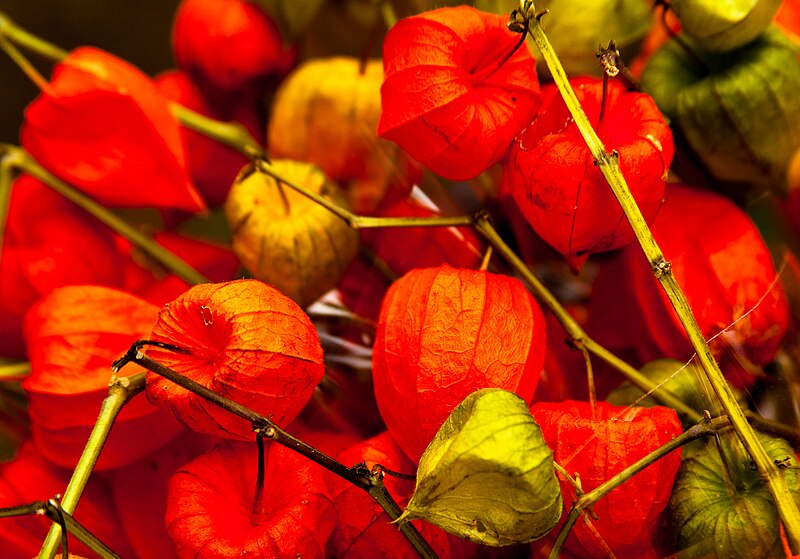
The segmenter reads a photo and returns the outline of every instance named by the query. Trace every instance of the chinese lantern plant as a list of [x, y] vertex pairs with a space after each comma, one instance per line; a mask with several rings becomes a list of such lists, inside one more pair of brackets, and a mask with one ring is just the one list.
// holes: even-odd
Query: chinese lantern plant
[[[634, 240], [633, 231], [625, 221], [623, 212], [603, 177], [560, 95], [551, 92], [542, 111], [516, 139], [503, 165], [503, 190], [510, 193], [528, 222], [538, 235], [567, 258], [573, 268], [579, 268], [590, 254], [621, 248]], [[672, 160], [673, 152], [672, 133], [651, 97], [640, 93], [627, 91], [622, 83], [611, 79], [605, 87], [603, 80], [580, 78], [570, 81], [576, 95], [607, 149], [618, 152], [621, 171], [627, 180], [638, 206], [649, 224], [654, 220], [663, 202], [666, 175]]]
[[[780, 534], [780, 519], [772, 498], [756, 472], [750, 466], [750, 460], [737, 440], [729, 435], [721, 438], [721, 445], [709, 444], [691, 454], [681, 466], [669, 504], [669, 526], [675, 547], [678, 551], [689, 549], [693, 555], [716, 558], [739, 557], [784, 557]], [[800, 504], [800, 478], [794, 449], [783, 439], [759, 435], [760, 440], [770, 457], [778, 464], [796, 503]]]
[[[335, 286], [356, 253], [358, 246], [358, 234], [342, 219], [318, 203], [264, 173], [249, 168], [244, 170], [232, 187], [225, 205], [225, 212], [233, 234], [233, 248], [245, 267], [256, 277], [273, 285], [304, 307]], [[311, 164], [292, 160], [277, 160], [270, 165], [279, 175], [342, 207], [347, 207], [339, 188], [317, 167]]]
[[[384, 510], [363, 491], [340, 479], [328, 476], [328, 482], [332, 497], [339, 512], [339, 520], [329, 543], [329, 554], [338, 557], [359, 557], [363, 559], [410, 559], [418, 555], [393, 524]], [[402, 474], [414, 473], [415, 467], [387, 431], [378, 435], [354, 445], [337, 455], [337, 459], [345, 465], [362, 464], [369, 469], [377, 465]], [[471, 556], [465, 542], [449, 536], [429, 523], [415, 522], [423, 536], [442, 559]], [[413, 481], [386, 474], [383, 479], [386, 487], [400, 505], [404, 506], [415, 489]]]
[[165, 522], [179, 559], [231, 559], [243, 557], [259, 557], [267, 559], [324, 558], [326, 541], [335, 527], [337, 513], [324, 481], [324, 470], [293, 451], [278, 445], [271, 444], [267, 451], [264, 492], [256, 511], [252, 489], [256, 484], [256, 448], [251, 444], [230, 442], [219, 446], [179, 469], [169, 482]]
[[277, 26], [267, 14], [253, 3], [242, 0], [182, 0], [176, 12], [173, 26], [172, 41], [173, 50], [179, 66], [212, 95], [221, 93], [224, 98], [244, 94], [253, 98], [266, 92], [271, 80], [287, 72], [294, 62], [296, 54], [293, 50], [285, 48]]
[[95, 284], [122, 288], [124, 281], [122, 269], [125, 263], [124, 255], [116, 246], [105, 229], [88, 215], [32, 177], [23, 174], [13, 182], [0, 255], [0, 336], [0, 356], [24, 357], [23, 322], [25, 312], [41, 297], [61, 286]]
[[513, 393], [500, 389], [488, 388], [475, 391], [464, 399], [451, 413], [421, 457], [417, 474], [417, 486], [399, 522], [421, 518], [470, 541], [496, 547], [529, 542], [545, 535], [556, 525], [562, 509], [562, 502], [553, 462], [553, 451], [547, 446], [541, 430], [532, 417], [525, 402]]
[[524, 286], [516, 279], [483, 271], [442, 267], [413, 270], [395, 282], [390, 288], [382, 304], [373, 351], [373, 376], [377, 403], [389, 431], [408, 456], [416, 462], [450, 413], [466, 396], [481, 388], [500, 388], [514, 392], [527, 401], [531, 400], [541, 372], [545, 350], [545, 326], [541, 310]]
[[[736, 386], [751, 386], [756, 377], [751, 374], [772, 360], [787, 328], [788, 312], [786, 297], [777, 277], [770, 253], [754, 224], [744, 212], [727, 199], [715, 193], [680, 185], [671, 185], [659, 218], [651, 229], [666, 257], [672, 261], [672, 273], [683, 288], [705, 338], [712, 339], [711, 349], [722, 361], [729, 379]], [[664, 357], [686, 360], [694, 353], [674, 311], [637, 247], [631, 246], [624, 249], [602, 268], [594, 284], [587, 330], [614, 349], [633, 348], [643, 362]], [[602, 331], [603, 316], [613, 313], [626, 318], [615, 331]]]
[[[556, 403], [534, 403], [531, 412], [553, 452], [555, 462], [580, 481], [583, 491], [588, 492], [681, 433], [682, 428], [674, 411], [665, 407], [629, 408], [598, 402], [593, 409], [589, 402], [567, 401]], [[592, 527], [583, 522], [576, 523], [564, 547], [574, 553], [591, 557], [604, 556], [609, 548], [619, 558], [638, 558], [643, 547], [656, 536], [659, 516], [666, 507], [680, 462], [680, 452], [673, 452], [638, 474], [594, 505]], [[561, 478], [561, 490], [565, 502], [575, 501], [575, 488], [567, 481]]]
[[269, 151], [273, 157], [301, 160], [317, 165], [332, 179], [340, 183], [351, 206], [357, 213], [372, 213], [386, 197], [391, 201], [404, 198], [410, 190], [413, 182], [422, 178], [406, 156], [395, 144], [379, 138], [376, 131], [381, 113], [381, 84], [383, 80], [383, 64], [381, 60], [360, 61], [352, 57], [333, 57], [322, 59], [311, 59], [294, 70], [281, 85], [276, 94], [268, 129]]
[[[148, 348], [148, 356], [210, 389], [272, 419], [278, 426], [285, 426], [297, 416], [323, 377], [322, 349], [315, 328], [306, 314], [284, 294], [257, 280], [240, 280], [231, 282], [195, 286], [162, 309], [149, 337], [153, 340], [181, 348], [182, 353], [156, 348]], [[147, 394], [151, 402], [170, 410], [177, 419], [192, 429], [222, 437], [240, 440], [252, 440], [252, 429], [249, 423], [153, 373], [148, 373]]]
[[514, 138], [535, 116], [541, 104], [539, 87], [533, 58], [525, 45], [519, 45], [518, 36], [506, 29], [507, 17], [485, 13], [466, 6], [443, 8], [403, 19], [389, 31], [384, 42], [383, 55], [385, 80], [381, 89], [382, 111], [378, 127], [378, 135], [398, 144], [413, 157], [444, 178], [464, 181], [477, 176], [501, 158]]
[[48, 170], [106, 205], [121, 207], [152, 207], [200, 212], [207, 208], [190, 178], [178, 121], [171, 113], [167, 102], [151, 79], [127, 62], [96, 48], [82, 46], [56, 65], [49, 86], [26, 108], [24, 124], [20, 134], [22, 145]]
[[[28, 407], [34, 444], [45, 458], [62, 467], [73, 467], [77, 464], [107, 393], [110, 375], [108, 364], [135, 341], [147, 335], [158, 313], [158, 308], [128, 293], [105, 287], [80, 285], [57, 288], [34, 305], [26, 315], [25, 338], [31, 365], [31, 373], [22, 383], [28, 397]], [[115, 427], [97, 464], [96, 469], [108, 469], [130, 464], [171, 441], [182, 428], [166, 414], [140, 397], [127, 406], [116, 420]], [[131, 375], [143, 370], [132, 366], [125, 374]]]

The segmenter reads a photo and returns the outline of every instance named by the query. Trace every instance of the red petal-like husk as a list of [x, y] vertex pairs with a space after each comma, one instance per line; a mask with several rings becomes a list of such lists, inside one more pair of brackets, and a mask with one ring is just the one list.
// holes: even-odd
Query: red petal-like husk
[[[738, 386], [750, 386], [755, 378], [746, 372], [748, 361], [761, 366], [772, 360], [788, 324], [788, 308], [784, 290], [778, 281], [770, 253], [754, 224], [744, 212], [727, 199], [714, 193], [672, 184], [667, 191], [667, 200], [658, 219], [651, 229], [667, 260], [672, 263], [672, 273], [684, 292], [705, 338], [710, 339], [732, 324], [729, 330], [711, 342], [712, 351], [722, 361], [721, 366], [731, 382]], [[694, 353], [678, 318], [638, 247], [629, 246], [602, 268], [595, 282], [587, 328], [594, 337], [615, 349], [634, 349], [643, 363], [662, 356], [686, 361]], [[612, 313], [617, 318], [612, 329], [602, 322]]]
[[[645, 408], [613, 406], [604, 402], [597, 402], [594, 418], [588, 402], [567, 401], [559, 403], [537, 403], [530, 408], [534, 418], [541, 428], [547, 444], [554, 452], [554, 460], [571, 474], [579, 474], [583, 491], [588, 492], [681, 433], [683, 429], [674, 410], [662, 407]], [[585, 557], [606, 557], [605, 543], [619, 559], [639, 559], [654, 537], [660, 515], [666, 507], [680, 462], [680, 451], [673, 452], [642, 471], [599, 501], [592, 507], [599, 520], [591, 520], [602, 541], [580, 520], [565, 543], [569, 551]], [[564, 502], [573, 502], [576, 497], [573, 485], [560, 478]], [[565, 507], [562, 520], [568, 511]]]
[[[41, 500], [47, 500], [58, 494], [63, 495], [72, 472], [55, 467], [44, 459], [31, 443], [27, 442], [22, 445], [16, 458], [9, 462], [0, 465], [0, 507], [18, 506]], [[109, 497], [109, 488], [103, 481], [93, 476], [89, 481], [73, 516], [121, 557], [135, 557], [119, 528], [119, 520]], [[29, 559], [37, 556], [52, 522], [44, 516], [30, 515], [12, 518], [0, 518], [0, 555], [5, 559]], [[73, 536], [69, 538], [69, 551], [88, 557], [96, 556]]]
[[269, 78], [286, 73], [294, 63], [297, 53], [293, 50], [286, 50], [276, 25], [260, 6], [244, 0], [183, 0], [177, 10], [174, 21], [172, 41], [173, 49], [178, 65], [201, 85], [241, 94], [242, 90], [249, 89], [253, 95], [264, 93], [264, 86], [269, 84]]
[[61, 286], [83, 284], [98, 284], [121, 287], [123, 282], [124, 255], [117, 247], [109, 231], [93, 218], [33, 178], [23, 175], [13, 183], [10, 203], [0, 259], [0, 356], [23, 357], [25, 353], [22, 328], [24, 314], [38, 298]]
[[504, 155], [513, 139], [535, 116], [541, 103], [534, 59], [524, 44], [500, 66], [504, 59], [514, 48], [520, 37], [506, 29], [507, 17], [485, 13], [466, 6], [435, 10], [401, 20], [386, 35], [383, 52], [385, 79], [382, 89], [382, 113], [378, 128], [379, 135], [397, 143], [412, 156], [443, 177], [455, 180], [469, 179], [479, 175]]
[[167, 506], [167, 487], [169, 479], [180, 468], [212, 448], [219, 439], [189, 431], [185, 431], [170, 444], [135, 463], [112, 473], [108, 480], [112, 490], [111, 495], [120, 519], [120, 529], [126, 536], [138, 559], [178, 559], [174, 546], [167, 534], [164, 518]]
[[[541, 113], [515, 141], [504, 164], [503, 189], [511, 192], [522, 213], [538, 235], [566, 257], [575, 268], [580, 267], [588, 254], [616, 249], [626, 245], [635, 238], [614, 195], [587, 148], [560, 95], [551, 95]], [[670, 129], [652, 99], [645, 94], [630, 92], [618, 81], [609, 81], [603, 123], [598, 126], [602, 96], [602, 81], [589, 78], [571, 80], [578, 98], [608, 151], [617, 150], [620, 168], [648, 224], [654, 220], [663, 202], [665, 174], [671, 163], [674, 150]]]
[[[240, 170], [249, 163], [249, 159], [233, 149], [195, 131], [182, 127], [181, 133], [186, 149], [189, 171], [198, 190], [210, 207], [220, 206], [224, 203], [231, 186]], [[159, 75], [153, 80], [164, 97], [212, 119], [237, 122], [245, 126], [253, 138], [262, 143], [264, 142], [264, 131], [254, 103], [244, 99], [237, 107], [235, 111], [222, 112], [214, 109], [203, 97], [188, 75], [179, 71], [170, 71]]]
[[325, 546], [335, 525], [337, 512], [326, 488], [322, 468], [295, 452], [278, 445], [270, 445], [267, 455], [262, 513], [255, 515], [251, 513], [256, 477], [257, 453], [254, 444], [231, 443], [218, 447], [180, 469], [169, 482], [166, 518], [167, 529], [180, 559], [295, 559], [299, 556], [305, 559], [325, 557]]
[[[362, 559], [410, 559], [419, 556], [379, 505], [364, 491], [335, 476], [328, 476], [329, 487], [339, 513], [339, 520], [329, 545], [329, 555], [345, 558], [350, 557]], [[379, 464], [393, 471], [412, 475], [416, 468], [387, 431], [376, 436], [353, 446], [338, 455], [336, 459], [348, 466], [364, 462], [369, 469]], [[415, 525], [440, 558], [445, 559], [468, 556], [475, 546], [466, 541], [450, 536], [440, 529], [424, 521], [417, 521]], [[385, 486], [401, 507], [406, 505], [414, 489], [414, 482], [387, 475], [383, 478]]]
[[159, 92], [153, 81], [132, 65], [97, 48], [83, 47], [74, 51], [55, 68], [48, 88], [27, 107], [21, 135], [22, 145], [48, 170], [108, 206], [173, 208], [194, 212], [205, 210], [205, 205], [189, 178], [178, 122], [170, 112], [167, 101]]
[[443, 267], [413, 270], [394, 283], [387, 293], [381, 310], [373, 352], [373, 375], [378, 406], [390, 432], [410, 458], [416, 462], [449, 414], [467, 396], [480, 388], [495, 387], [514, 392], [530, 403], [539, 379], [545, 352], [545, 323], [538, 305], [519, 281], [511, 277], [479, 271]]
[[[158, 308], [124, 292], [97, 286], [70, 286], [57, 289], [39, 301], [26, 315], [25, 335], [32, 372], [23, 382], [29, 401], [29, 411], [34, 442], [45, 457], [63, 467], [74, 467], [84, 448], [108, 391], [111, 363], [128, 349], [133, 342], [146, 336], [156, 319]], [[139, 459], [167, 443], [179, 433], [181, 428], [172, 418], [140, 397], [131, 401], [117, 417], [114, 427], [97, 464], [98, 469], [117, 467]], [[143, 371], [138, 366], [128, 366], [122, 372], [126, 377]]]
[[[152, 339], [188, 349], [192, 354], [186, 355], [155, 348], [148, 349], [148, 356], [214, 391], [272, 419], [283, 427], [294, 419], [309, 399], [324, 373], [323, 356], [318, 336], [309, 318], [293, 301], [275, 289], [257, 280], [241, 280], [226, 283], [197, 285], [164, 307], [151, 334]], [[252, 440], [251, 424], [153, 373], [148, 373], [147, 395], [152, 402], [171, 411], [179, 421], [193, 429], [227, 438]]]

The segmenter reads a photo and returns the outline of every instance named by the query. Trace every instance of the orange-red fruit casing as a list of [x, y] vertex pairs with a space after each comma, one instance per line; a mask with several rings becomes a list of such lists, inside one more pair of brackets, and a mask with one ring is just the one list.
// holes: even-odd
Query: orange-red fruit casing
[[537, 386], [545, 354], [545, 324], [540, 308], [520, 281], [510, 277], [476, 270], [455, 269], [445, 265], [435, 268], [413, 270], [395, 282], [389, 289], [382, 305], [373, 352], [373, 376], [377, 403], [389, 431], [410, 458], [416, 462], [450, 413], [463, 399], [476, 390], [484, 388], [501, 388], [515, 393], [529, 403]]
[[[151, 347], [147, 351], [148, 356], [218, 393], [272, 419], [278, 425], [285, 426], [295, 418], [310, 398], [324, 374], [323, 354], [318, 335], [308, 316], [290, 299], [275, 289], [257, 280], [240, 280], [217, 284], [203, 284], [194, 286], [162, 309], [149, 338], [189, 350], [186, 354]], [[154, 404], [168, 408], [180, 422], [195, 430], [231, 439], [252, 440], [252, 429], [249, 422], [153, 373], [148, 373], [147, 396]]]

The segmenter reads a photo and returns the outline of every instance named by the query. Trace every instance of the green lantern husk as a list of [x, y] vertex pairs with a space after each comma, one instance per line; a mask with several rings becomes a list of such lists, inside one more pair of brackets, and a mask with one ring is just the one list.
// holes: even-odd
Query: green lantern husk
[[669, 5], [679, 17], [683, 31], [694, 38], [699, 46], [708, 51], [719, 52], [735, 49], [752, 41], [768, 27], [781, 4], [781, 0], [672, 0]]
[[[630, 60], [638, 54], [642, 43], [652, 24], [651, 5], [645, 0], [618, 0], [613, 2], [592, 0], [538, 0], [534, 3], [538, 12], [549, 8], [550, 12], [543, 20], [545, 29], [568, 75], [588, 75], [601, 76], [602, 70], [595, 55], [600, 45], [606, 46], [610, 39], [614, 40], [624, 60]], [[504, 15], [519, 7], [519, 0], [475, 0], [474, 5], [477, 9]], [[528, 43], [538, 62], [537, 71], [542, 75], [547, 75], [549, 71], [532, 39], [528, 38]]]
[[785, 188], [787, 164], [800, 144], [800, 62], [797, 49], [778, 29], [770, 28], [753, 42], [736, 51], [716, 55], [701, 51], [690, 43], [691, 52], [675, 40], [669, 42], [652, 57], [642, 76], [642, 88], [653, 96], [659, 107], [681, 131], [691, 147], [711, 173], [719, 180], [767, 187], [780, 192]]
[[[710, 442], [703, 448], [692, 453], [684, 460], [677, 477], [668, 509], [670, 525], [678, 550], [689, 550], [690, 556], [725, 559], [784, 557], [780, 535], [780, 519], [769, 491], [760, 479], [757, 471], [750, 467], [750, 460], [734, 435], [729, 433], [722, 436], [722, 447], [725, 451], [726, 462], [731, 471], [731, 485], [727, 484], [724, 475], [726, 468], [714, 443]], [[796, 503], [800, 504], [800, 472], [793, 448], [784, 440], [759, 434], [759, 438], [771, 458], [784, 466], [782, 470]]]
[[513, 393], [498, 389], [483, 389], [473, 393], [454, 409], [420, 459], [417, 475], [417, 487], [400, 521], [406, 521], [421, 518], [465, 539], [488, 546], [500, 546], [529, 542], [545, 535], [555, 526], [561, 515], [562, 503], [559, 483], [555, 475], [552, 450], [547, 447], [540, 429], [533, 419], [525, 402]]
[[[686, 364], [677, 360], [664, 358], [654, 360], [641, 367], [640, 372], [659, 387], [658, 391], [667, 391], [697, 411], [709, 409], [713, 409], [713, 405], [704, 389], [704, 385], [699, 375], [704, 374], [700, 366], [693, 362]], [[627, 381], [608, 394], [606, 401], [615, 405], [625, 406], [634, 405], [649, 407], [663, 405], [652, 396], [643, 397], [644, 393], [641, 389]], [[731, 387], [741, 407], [747, 408], [747, 398], [745, 393], [735, 387]], [[686, 422], [684, 426], [689, 427], [692, 422]]]

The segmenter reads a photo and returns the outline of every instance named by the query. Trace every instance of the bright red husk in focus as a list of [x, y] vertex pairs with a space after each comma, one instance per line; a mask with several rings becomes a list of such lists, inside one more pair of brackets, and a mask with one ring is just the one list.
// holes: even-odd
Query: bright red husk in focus
[[413, 270], [395, 282], [389, 290], [383, 302], [373, 350], [373, 376], [377, 403], [389, 431], [410, 458], [416, 463], [450, 412], [467, 396], [480, 388], [495, 387], [514, 392], [529, 403], [539, 380], [545, 353], [545, 325], [541, 310], [521, 282], [511, 277], [472, 270], [456, 269], [446, 266]]
[[516, 46], [520, 36], [506, 29], [507, 17], [485, 13], [467, 6], [434, 10], [401, 20], [387, 33], [383, 50], [385, 80], [382, 87], [382, 112], [377, 131], [381, 137], [394, 141], [413, 157], [444, 178], [455, 180], [470, 179], [480, 174], [504, 155], [513, 139], [535, 116], [541, 104], [541, 100], [534, 59], [524, 43], [508, 60], [503, 60]]
[[[638, 407], [628, 408], [597, 402], [594, 415], [588, 402], [566, 401], [558, 403], [537, 403], [532, 406], [531, 411], [554, 455], [554, 460], [571, 474], [579, 475], [582, 488], [587, 493], [681, 433], [682, 428], [674, 410], [662, 407]], [[667, 504], [680, 462], [680, 450], [668, 455], [635, 476], [596, 503], [592, 509], [599, 519], [590, 521], [600, 538], [580, 519], [565, 542], [566, 549], [583, 557], [607, 557], [606, 545], [620, 559], [639, 559], [654, 537], [660, 515]], [[565, 504], [576, 500], [575, 489], [568, 481], [559, 478]], [[562, 521], [568, 511], [566, 507], [562, 514]]]
[[236, 559], [244, 557], [266, 559], [312, 559], [325, 557], [325, 546], [335, 525], [337, 512], [331, 499], [320, 467], [294, 451], [275, 444], [268, 446], [262, 511], [253, 515], [252, 508], [256, 479], [257, 456], [255, 444], [231, 443], [220, 446], [183, 467], [169, 481], [166, 517], [167, 530], [180, 559]]
[[81, 47], [55, 66], [49, 86], [26, 108], [24, 124], [21, 131], [21, 144], [49, 171], [108, 206], [127, 207], [155, 207], [196, 212], [205, 210], [205, 205], [189, 177], [184, 149], [177, 120], [171, 114], [168, 104], [151, 79], [127, 62], [97, 48]]
[[[503, 166], [503, 190], [510, 192], [525, 217], [537, 234], [567, 258], [574, 269], [580, 267], [589, 254], [617, 249], [633, 241], [635, 237], [614, 195], [596, 164], [560, 95], [550, 92], [540, 115], [516, 139]], [[654, 221], [663, 201], [666, 173], [671, 163], [674, 150], [670, 129], [652, 99], [645, 94], [627, 91], [622, 83], [612, 80], [608, 83], [603, 120], [599, 122], [603, 96], [602, 80], [582, 78], [571, 81], [577, 97], [608, 151], [618, 151], [620, 169], [647, 223]]]
[[[667, 260], [672, 263], [671, 271], [686, 296], [704, 337], [708, 340], [727, 330], [710, 342], [710, 346], [730, 381], [739, 387], [751, 385], [756, 378], [747, 372], [753, 370], [752, 364], [763, 365], [772, 360], [788, 325], [788, 309], [785, 293], [777, 277], [770, 253], [758, 230], [746, 214], [729, 200], [715, 193], [678, 185], [670, 185], [661, 215], [651, 229]], [[694, 352], [677, 316], [638, 247], [631, 245], [604, 265], [594, 283], [587, 330], [597, 341], [615, 351], [634, 351], [642, 363], [664, 356], [686, 361]], [[609, 316], [615, 317], [612, 329], [607, 322]]]
[[123, 272], [125, 257], [115, 244], [111, 232], [90, 216], [40, 182], [23, 174], [12, 185], [11, 198], [0, 258], [0, 356], [23, 357], [25, 353], [23, 334], [23, 319], [26, 311], [42, 296], [61, 286], [69, 285], [98, 284], [121, 287], [124, 281]]
[[251, 95], [264, 93], [264, 86], [268, 84], [270, 78], [286, 73], [294, 63], [296, 56], [295, 51], [285, 49], [277, 27], [268, 15], [257, 4], [243, 0], [183, 0], [175, 15], [172, 40], [174, 53], [179, 66], [203, 87], [208, 86], [241, 95], [242, 91], [249, 91]]
[[[242, 280], [225, 283], [196, 285], [163, 308], [149, 338], [189, 350], [188, 355], [150, 347], [146, 353], [155, 360], [218, 393], [270, 418], [282, 427], [293, 420], [308, 401], [324, 373], [322, 349], [315, 328], [306, 314], [290, 299], [275, 289], [257, 280]], [[152, 373], [148, 373], [147, 396], [156, 405], [168, 408], [180, 422], [195, 430], [227, 438], [252, 440], [251, 423], [220, 408], [214, 404]]]
[[[329, 557], [357, 557], [361, 559], [411, 559], [419, 556], [381, 507], [367, 493], [342, 479], [331, 475], [327, 478], [331, 493], [339, 513], [339, 521], [329, 544]], [[395, 472], [410, 474], [415, 471], [415, 467], [387, 431], [353, 446], [336, 456], [340, 462], [347, 465], [364, 463], [368, 469], [379, 464]], [[444, 559], [469, 556], [475, 546], [464, 540], [449, 536], [439, 528], [422, 521], [414, 521], [415, 525], [440, 558]], [[414, 489], [414, 482], [387, 475], [383, 478], [386, 488], [402, 508], [406, 505]]]
[[[54, 290], [35, 305], [26, 315], [25, 335], [32, 372], [23, 382], [28, 398], [33, 439], [40, 452], [49, 460], [64, 467], [74, 467], [82, 453], [108, 391], [111, 363], [128, 349], [133, 342], [146, 337], [157, 316], [158, 308], [128, 293], [100, 286], [69, 286]], [[121, 411], [95, 469], [106, 469], [128, 464], [141, 458], [170, 441], [181, 431], [181, 427], [167, 414], [151, 405], [143, 398], [135, 398]], [[120, 373], [127, 376], [142, 372], [138, 366], [128, 366]]]

